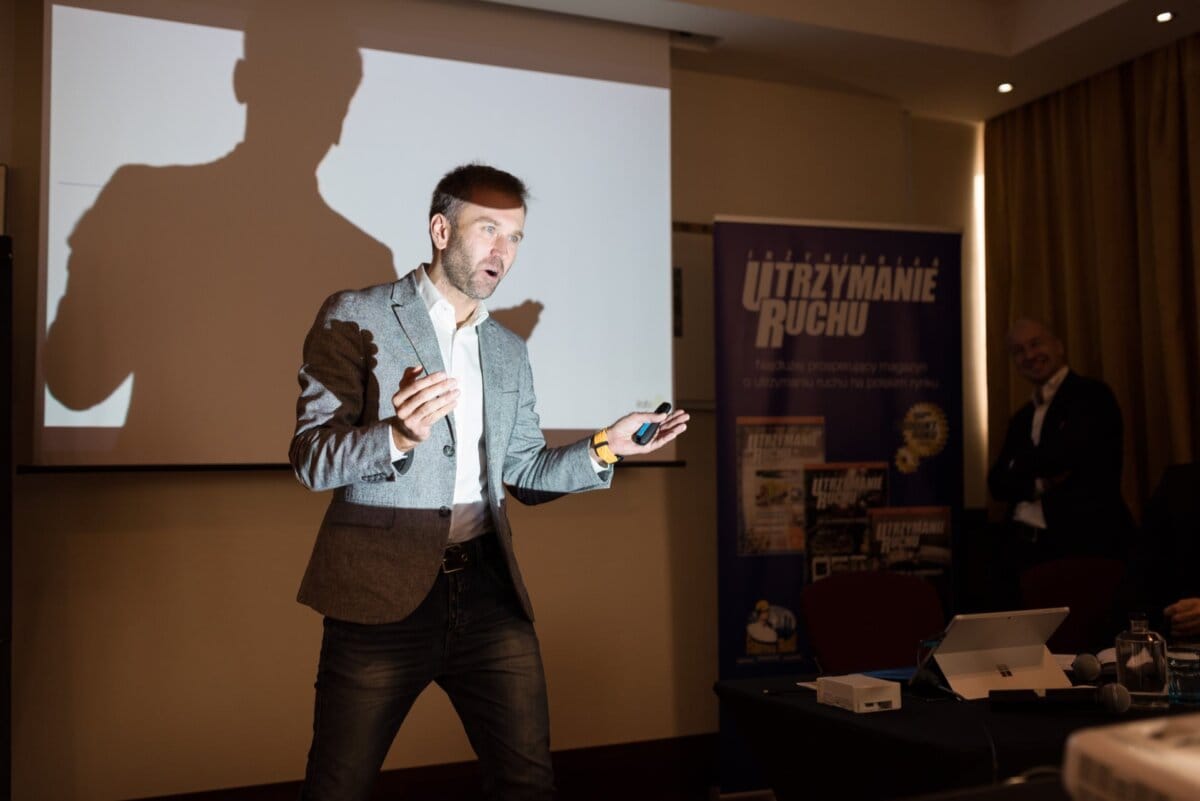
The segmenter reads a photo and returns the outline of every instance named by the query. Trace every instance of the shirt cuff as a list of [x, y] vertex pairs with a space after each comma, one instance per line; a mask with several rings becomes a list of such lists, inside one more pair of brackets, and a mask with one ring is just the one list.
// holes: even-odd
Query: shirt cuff
[[589, 444], [588, 451], [589, 458], [596, 474], [600, 474], [610, 469], [612, 466], [601, 461], [595, 453], [594, 449]]
[[396, 445], [389, 426], [388, 439], [390, 451], [390, 460], [394, 468], [399, 471], [404, 463], [408, 456], [407, 452], [400, 450]]

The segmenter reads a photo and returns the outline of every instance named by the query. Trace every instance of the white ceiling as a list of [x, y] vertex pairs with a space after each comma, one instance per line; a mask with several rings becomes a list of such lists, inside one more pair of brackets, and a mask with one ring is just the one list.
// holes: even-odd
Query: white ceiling
[[[893, 99], [914, 114], [967, 121], [983, 120], [1200, 30], [1200, 0], [487, 0], [498, 3], [652, 27], [676, 33], [671, 65], [680, 68], [798, 84]], [[1157, 12], [1171, 10], [1175, 19], [1163, 25], [1155, 21]], [[1012, 94], [1000, 95], [995, 87], [1006, 80], [1016, 86]]]

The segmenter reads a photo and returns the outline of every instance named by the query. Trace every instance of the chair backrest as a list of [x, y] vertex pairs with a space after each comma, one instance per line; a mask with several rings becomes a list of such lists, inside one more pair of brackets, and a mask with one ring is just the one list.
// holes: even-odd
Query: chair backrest
[[800, 604], [809, 639], [822, 672], [835, 675], [867, 670], [916, 666], [921, 641], [939, 633], [945, 624], [944, 612], [936, 589], [929, 581], [919, 576], [883, 571], [835, 573], [804, 588]]
[[1022, 572], [1018, 579], [1021, 602], [1027, 608], [1068, 606], [1070, 613], [1046, 644], [1052, 652], [1063, 654], [1093, 652], [1112, 645], [1116, 632], [1111, 630], [1116, 617], [1115, 608], [1118, 590], [1125, 574], [1125, 564], [1120, 560], [1098, 556], [1076, 556], [1057, 559], [1037, 564]]

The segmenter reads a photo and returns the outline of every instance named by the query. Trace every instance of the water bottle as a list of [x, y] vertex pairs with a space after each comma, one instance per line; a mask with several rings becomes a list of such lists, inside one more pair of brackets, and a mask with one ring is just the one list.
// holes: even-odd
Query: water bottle
[[1128, 690], [1133, 707], [1141, 708], [1164, 708], [1168, 706], [1168, 678], [1165, 639], [1159, 634], [1149, 629], [1145, 614], [1137, 613], [1130, 616], [1130, 629], [1117, 635], [1115, 643], [1117, 674], [1118, 682]]

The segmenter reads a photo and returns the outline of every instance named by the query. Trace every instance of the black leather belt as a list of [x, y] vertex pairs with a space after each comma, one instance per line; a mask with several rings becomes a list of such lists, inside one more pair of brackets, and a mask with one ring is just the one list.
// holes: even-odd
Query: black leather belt
[[455, 543], [446, 548], [443, 555], [442, 566], [442, 572], [447, 573], [455, 573], [464, 570], [471, 560], [469, 551], [464, 543]]
[[459, 572], [467, 568], [471, 564], [480, 560], [486, 556], [490, 546], [494, 547], [494, 534], [489, 532], [465, 542], [451, 544], [444, 551], [442, 563], [442, 572], [449, 574]]

